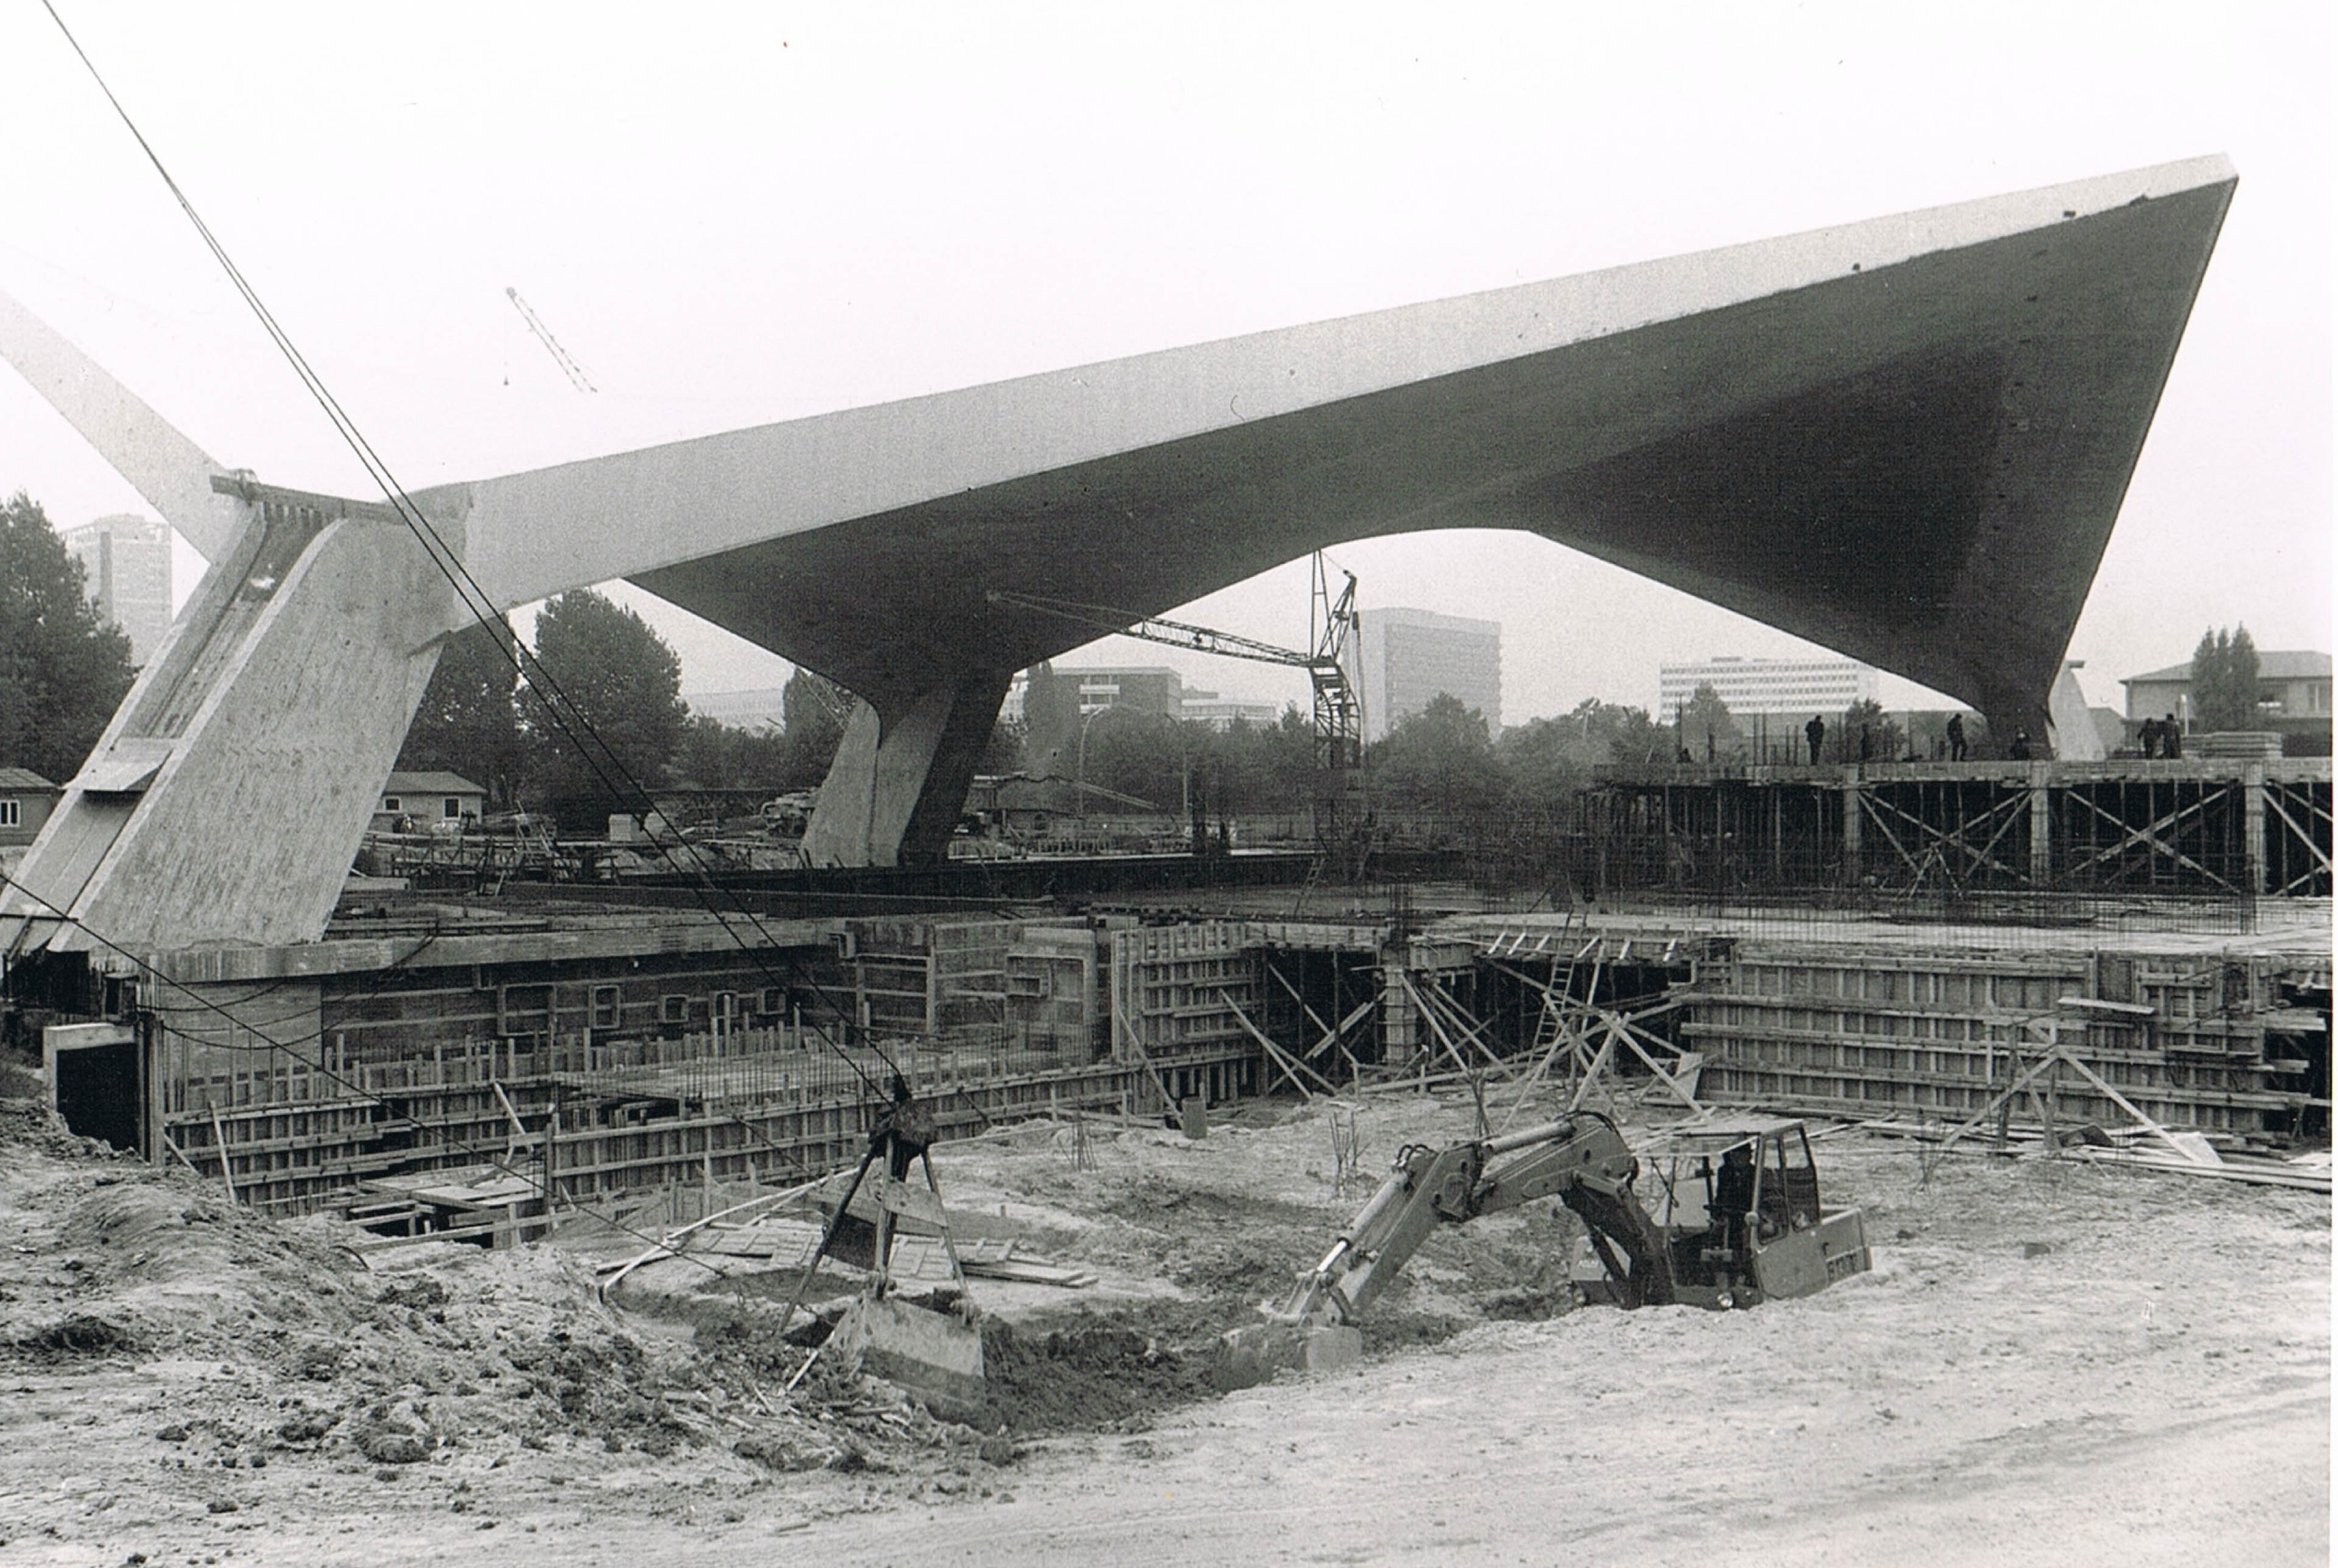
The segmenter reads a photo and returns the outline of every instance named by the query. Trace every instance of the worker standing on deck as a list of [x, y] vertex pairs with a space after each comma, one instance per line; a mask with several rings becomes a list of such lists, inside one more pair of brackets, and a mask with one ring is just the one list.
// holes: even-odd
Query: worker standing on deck
[[1945, 731], [1950, 750], [1950, 760], [1960, 763], [1966, 759], [1967, 742], [1960, 714], [1951, 713], [1947, 721]]
[[1805, 727], [1811, 764], [1814, 765], [1819, 762], [1826, 728], [1821, 716], [1813, 715]]

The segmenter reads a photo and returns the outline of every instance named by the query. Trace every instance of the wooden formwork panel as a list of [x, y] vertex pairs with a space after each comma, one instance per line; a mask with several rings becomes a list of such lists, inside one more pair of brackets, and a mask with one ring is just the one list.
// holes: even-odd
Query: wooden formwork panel
[[[363, 1095], [223, 1107], [201, 1105], [166, 1119], [164, 1129], [182, 1157], [207, 1176], [227, 1171], [242, 1202], [286, 1210], [312, 1210], [347, 1194], [359, 1181], [392, 1172], [490, 1163], [540, 1178], [549, 1143], [550, 1178], [562, 1196], [576, 1200], [668, 1184], [752, 1180], [769, 1182], [850, 1161], [864, 1149], [876, 1100], [842, 1063], [818, 1083], [781, 1073], [751, 1073], [755, 1093], [667, 1096], [680, 1110], [631, 1122], [595, 1124], [591, 1105], [614, 1106], [724, 1064], [725, 1057], [688, 1061], [676, 1043], [662, 1043], [663, 1063], [614, 1063], [577, 1044], [561, 1054], [593, 1070], [570, 1077], [487, 1078], [492, 1042], [440, 1060], [371, 1070], [373, 1078], [410, 1077], [384, 1101]], [[1039, 1051], [961, 1052], [904, 1051], [902, 1067], [935, 1102], [944, 1134], [1059, 1109], [1121, 1110], [1154, 1097], [1150, 1073], [1125, 1063]], [[1165, 1051], [1154, 1068], [1179, 1083], [1246, 1083], [1252, 1065], [1247, 1046]], [[701, 1091], [747, 1084], [713, 1072], [702, 1077]], [[565, 1101], [567, 1116], [555, 1129], [552, 1115]], [[701, 1038], [702, 1050], [730, 1043]]]
[[1261, 983], [1259, 953], [1243, 921], [1214, 921], [1174, 926], [1142, 928], [1114, 933], [1112, 943], [1112, 1005], [1115, 1050], [1152, 1054], [1246, 1040], [1237, 1012], [1256, 1009]]
[[[2269, 1089], [2264, 1063], [2264, 1010], [2277, 1003], [2277, 958], [2186, 954], [2059, 953], [2056, 954], [1749, 954], [1705, 967], [1687, 1002], [1682, 1036], [1708, 1055], [1701, 1089], [1714, 1100], [1777, 1103], [1862, 1115], [1908, 1114], [1961, 1119], [1977, 1113], [2028, 1064], [2058, 1044], [2151, 1117], [2171, 1126], [2244, 1135], [2259, 1132], [2299, 1103], [2296, 1095]], [[2054, 1116], [2073, 1122], [2123, 1122], [2127, 1114], [2107, 1095], [2068, 1071], [2051, 1087]]]

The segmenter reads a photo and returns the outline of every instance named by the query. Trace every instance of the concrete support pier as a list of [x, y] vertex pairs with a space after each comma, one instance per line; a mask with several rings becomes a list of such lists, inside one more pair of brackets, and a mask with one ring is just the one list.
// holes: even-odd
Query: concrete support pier
[[887, 867], [931, 863], [943, 858], [1010, 679], [1007, 673], [979, 671], [964, 676], [952, 685], [928, 690], [888, 714], [864, 701], [858, 704], [820, 795], [804, 840], [804, 855], [816, 867]]

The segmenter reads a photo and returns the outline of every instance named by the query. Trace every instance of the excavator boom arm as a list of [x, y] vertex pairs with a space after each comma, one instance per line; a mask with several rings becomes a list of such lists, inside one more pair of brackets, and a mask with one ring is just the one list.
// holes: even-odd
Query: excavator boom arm
[[1434, 1230], [1555, 1195], [1583, 1218], [1621, 1292], [1635, 1304], [1671, 1300], [1669, 1271], [1661, 1239], [1631, 1192], [1638, 1163], [1611, 1122], [1595, 1113], [1584, 1113], [1496, 1139], [1460, 1142], [1439, 1150], [1416, 1144], [1400, 1152], [1394, 1171], [1313, 1270], [1302, 1278], [1282, 1307], [1266, 1308], [1269, 1318], [1290, 1324], [1346, 1324], [1369, 1308]]

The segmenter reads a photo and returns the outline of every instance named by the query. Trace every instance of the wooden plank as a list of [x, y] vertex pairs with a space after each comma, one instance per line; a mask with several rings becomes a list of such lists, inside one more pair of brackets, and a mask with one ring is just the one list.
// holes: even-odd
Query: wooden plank
[[2333, 1189], [2330, 1172], [2270, 1169], [2257, 1165], [2227, 1163], [2208, 1165], [2139, 1152], [2079, 1145], [2062, 1151], [2093, 1163], [2289, 1188], [2329, 1193]]
[[231, 1165], [223, 1124], [215, 1103], [210, 1114], [221, 1166], [221, 1174], [227, 1189], [231, 1203], [240, 1202], [231, 1170]]
[[1316, 1096], [1294, 1074], [1303, 1073], [1316, 1082], [1327, 1094], [1336, 1097], [1338, 1090], [1326, 1080], [1291, 1056], [1256, 1027], [1228, 994], [1222, 989], [1219, 994], [1241, 1027], [1261, 1044], [1286, 1078], [1309, 1100]]
[[1436, 1012], [1427, 1002], [1409, 973], [1399, 971], [1400, 984], [1457, 1067], [1462, 1073], [1474, 1079], [1482, 1077], [1485, 1070], [1474, 1067], [1463, 1054]]

